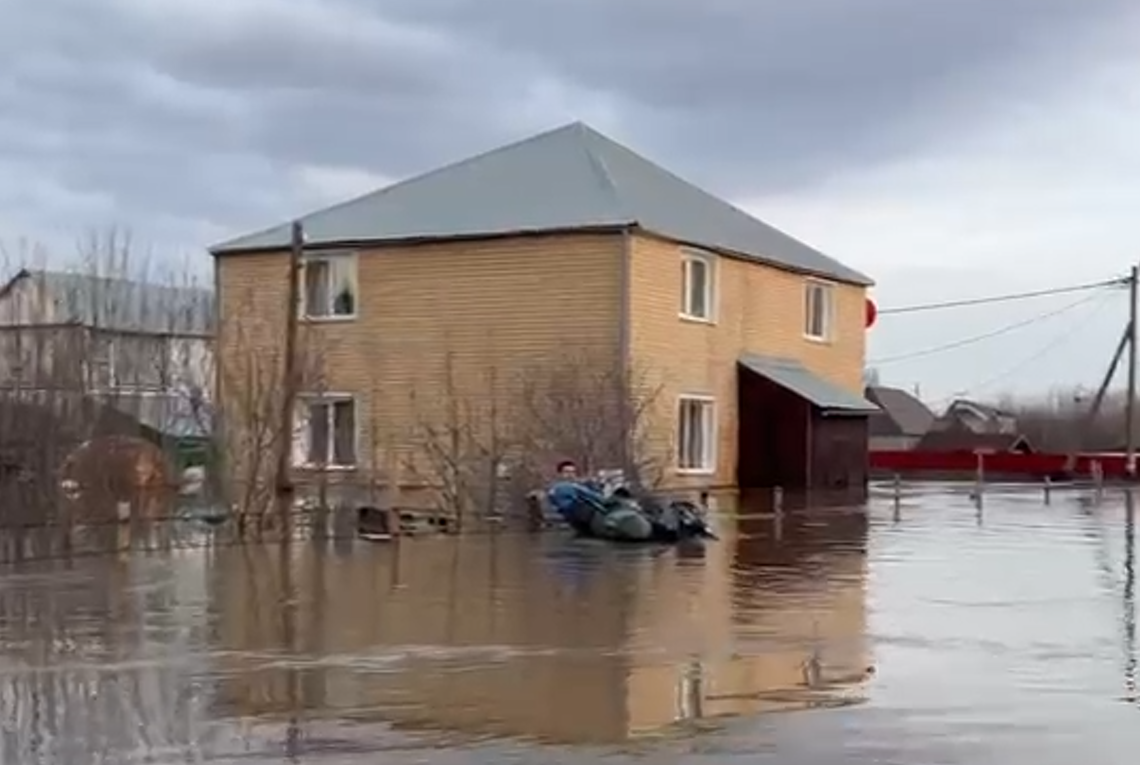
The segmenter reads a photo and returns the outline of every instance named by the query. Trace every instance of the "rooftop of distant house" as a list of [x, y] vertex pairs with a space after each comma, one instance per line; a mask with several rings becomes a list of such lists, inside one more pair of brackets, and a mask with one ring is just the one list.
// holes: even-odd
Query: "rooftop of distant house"
[[868, 386], [865, 393], [866, 398], [879, 406], [881, 413], [872, 416], [871, 427], [875, 435], [921, 436], [927, 432], [937, 417], [919, 398], [904, 390], [885, 386]]
[[122, 277], [39, 269], [22, 269], [0, 287], [0, 303], [16, 294], [22, 285], [31, 285], [38, 289], [48, 308], [38, 315], [26, 316], [19, 320], [0, 313], [0, 324], [73, 324], [103, 330], [155, 334], [208, 334], [212, 331], [214, 312], [214, 293], [210, 289], [194, 286], [178, 286]]

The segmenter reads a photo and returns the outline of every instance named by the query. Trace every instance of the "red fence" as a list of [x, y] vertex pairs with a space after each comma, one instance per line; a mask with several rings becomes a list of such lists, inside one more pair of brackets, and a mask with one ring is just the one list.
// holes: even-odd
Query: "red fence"
[[[873, 471], [903, 474], [924, 473], [974, 473], [977, 469], [979, 455], [972, 450], [942, 452], [908, 451], [871, 451], [870, 464]], [[998, 452], [981, 455], [985, 473], [1032, 477], [1059, 476], [1065, 474], [1069, 459], [1065, 454], [1029, 454]], [[1099, 461], [1104, 477], [1125, 477], [1126, 457], [1121, 453], [1079, 454], [1072, 473], [1087, 476], [1093, 472], [1092, 463]]]

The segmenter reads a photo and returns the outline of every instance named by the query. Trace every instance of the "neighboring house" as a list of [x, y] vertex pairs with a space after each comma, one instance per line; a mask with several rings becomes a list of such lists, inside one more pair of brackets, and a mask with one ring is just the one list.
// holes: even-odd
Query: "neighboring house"
[[874, 385], [866, 387], [865, 397], [881, 409], [869, 418], [870, 450], [875, 451], [897, 451], [914, 449], [919, 440], [928, 432], [936, 419], [934, 413], [917, 397], [901, 389]]
[[932, 426], [935, 430], [955, 429], [959, 426], [968, 431], [979, 434], [1017, 435], [1019, 431], [1017, 420], [1014, 415], [993, 406], [958, 398], [952, 402]]
[[[443, 418], [453, 391], [484, 398], [492, 377], [503, 405], [515, 402], [521, 381], [536, 370], [567, 370], [584, 358], [600, 370], [632, 370], [654, 393], [653, 433], [644, 448], [667, 468], [662, 481], [671, 486], [862, 486], [867, 470], [867, 415], [877, 408], [862, 397], [866, 291], [871, 279], [718, 199], [578, 122], [463, 161], [306, 216], [301, 311], [306, 347], [324, 353], [320, 387], [302, 391], [302, 416], [293, 456], [298, 467], [330, 467], [345, 473], [381, 465], [390, 484], [404, 482], [395, 454], [418, 449], [411, 396]], [[286, 224], [213, 246], [219, 295], [220, 403], [234, 439], [251, 428], [249, 416], [252, 386], [268, 384], [253, 364], [283, 357], [291, 226]]]
[[989, 453], [1006, 452], [1031, 453], [1035, 451], [1025, 436], [1015, 433], [978, 433], [961, 424], [955, 424], [943, 429], [930, 431], [920, 439], [915, 450], [927, 452], [944, 452], [965, 451]]
[[179, 438], [203, 436], [209, 426], [206, 393], [213, 385], [212, 325], [214, 313], [213, 292], [207, 289], [174, 287], [116, 278], [43, 270], [22, 270], [0, 288], [0, 391], [43, 400], [53, 397], [58, 401], [75, 393], [121, 410], [162, 435]]

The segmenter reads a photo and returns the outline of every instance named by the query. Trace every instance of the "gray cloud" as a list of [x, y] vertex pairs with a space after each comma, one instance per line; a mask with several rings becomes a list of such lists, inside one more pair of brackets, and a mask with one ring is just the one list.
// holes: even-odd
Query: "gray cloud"
[[[292, 214], [302, 198], [290, 185], [290, 169], [305, 165], [354, 166], [397, 178], [566, 120], [595, 98], [614, 107], [618, 136], [725, 194], [746, 195], [781, 189], [907, 151], [946, 129], [942, 119], [923, 119], [944, 99], [1034, 52], [1047, 37], [1053, 56], [1066, 56], [1065, 40], [1130, 4], [1125, 0], [963, 0], [935, 4], [908, 0], [709, 0], [697, 5], [670, 0], [340, 0], [234, 0], [228, 3], [127, 0], [0, 0], [0, 98], [0, 220], [45, 227], [99, 223], [82, 217], [112, 215], [152, 236], [195, 246], [222, 229], [232, 234]], [[536, 87], [560, 82], [570, 102], [536, 107]], [[50, 236], [49, 231], [0, 232], [4, 235]], [[976, 104], [1001, 92], [977, 93]]]

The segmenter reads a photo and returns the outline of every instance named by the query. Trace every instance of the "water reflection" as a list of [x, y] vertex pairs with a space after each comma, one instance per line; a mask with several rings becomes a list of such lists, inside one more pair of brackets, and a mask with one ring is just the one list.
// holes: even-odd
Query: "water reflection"
[[[804, 553], [804, 585], [795, 584], [795, 564], [788, 559], [784, 576], [768, 580], [746, 576], [733, 562], [752, 542], [733, 533], [696, 559], [673, 550], [623, 549], [550, 537], [515, 536], [423, 539], [394, 545], [361, 546], [351, 556], [337, 556], [324, 547], [302, 546], [294, 550], [295, 591], [286, 591], [269, 549], [250, 549], [222, 557], [213, 573], [219, 605], [219, 647], [226, 652], [216, 714], [227, 717], [341, 719], [575, 743], [611, 743], [690, 721], [827, 702], [829, 686], [861, 680], [867, 662], [865, 641], [863, 523], [820, 527], [857, 536], [834, 550], [834, 579], [821, 578], [816, 553]], [[295, 603], [295, 637], [283, 616], [282, 602]]]
[[114, 557], [71, 562], [55, 560], [5, 574], [0, 582], [0, 732], [0, 763], [119, 761], [129, 756], [184, 753], [212, 743], [205, 725], [208, 697], [199, 678], [208, 672], [208, 658], [201, 649], [208, 639], [202, 624], [205, 600], [200, 555], [174, 555], [156, 559], [139, 558], [126, 562]]
[[777, 540], [769, 520], [720, 529], [723, 539], [702, 550], [619, 548], [547, 534], [423, 538], [388, 544], [297, 543], [290, 549], [267, 545], [45, 561], [8, 571], [0, 582], [0, 694], [3, 762], [82, 762], [168, 754], [258, 751], [299, 754], [324, 746], [344, 750], [349, 744], [328, 733], [332, 724], [366, 731], [364, 749], [380, 748], [397, 731], [437, 731], [571, 743], [610, 743], [707, 724], [726, 717], [859, 699], [858, 683], [868, 663], [865, 629], [866, 520], [859, 514], [823, 520], [788, 519]]

